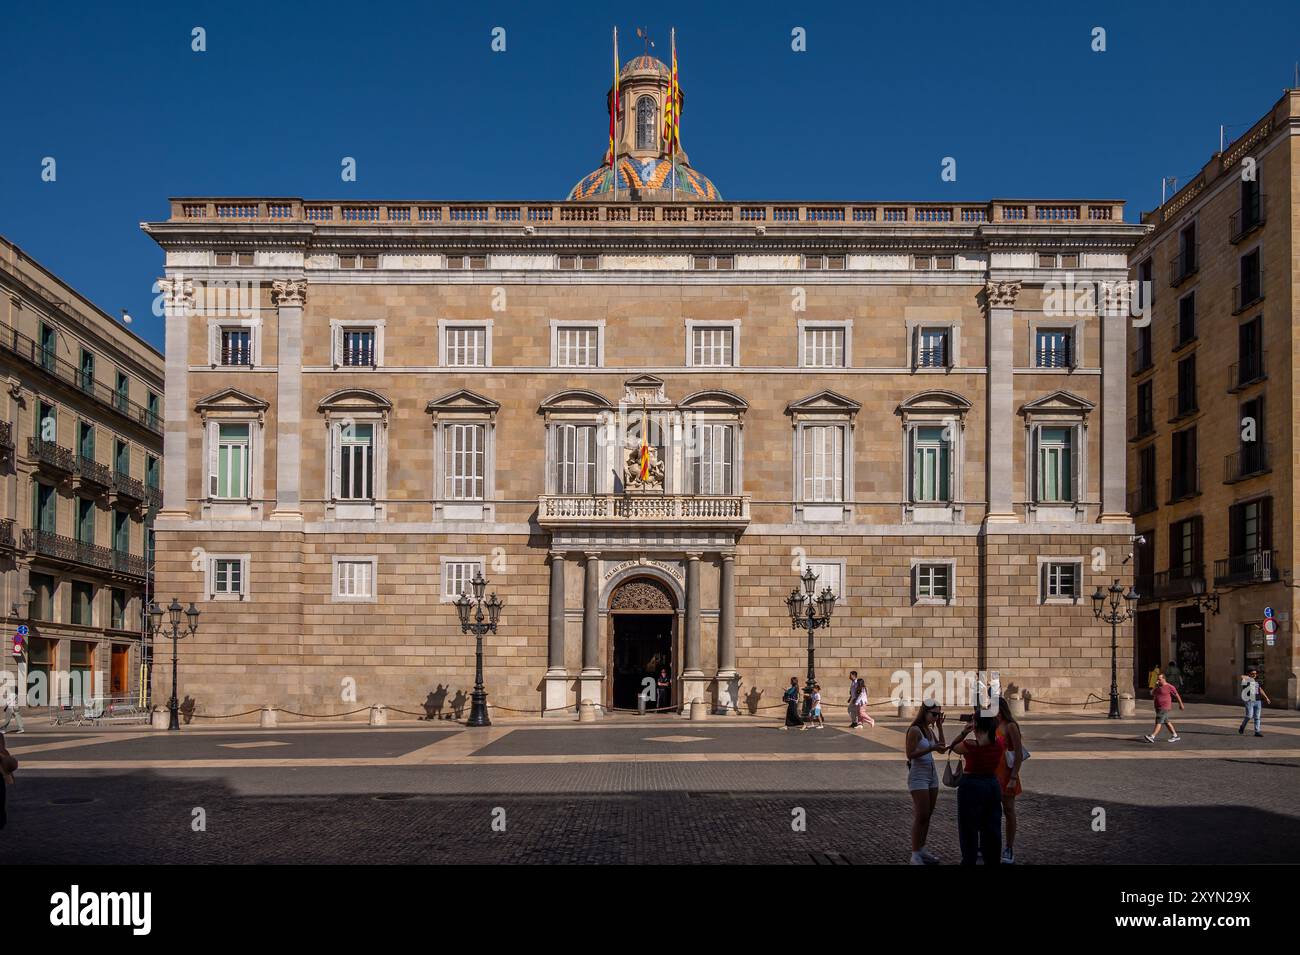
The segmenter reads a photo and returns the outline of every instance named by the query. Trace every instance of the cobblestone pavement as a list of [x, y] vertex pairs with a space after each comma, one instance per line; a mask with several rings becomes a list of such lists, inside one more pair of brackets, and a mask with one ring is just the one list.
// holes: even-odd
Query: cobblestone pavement
[[[898, 863], [906, 860], [910, 809], [901, 754], [902, 722], [885, 722], [864, 734], [828, 730], [783, 734], [770, 725], [654, 719], [633, 725], [518, 724], [471, 731], [456, 726], [195, 731], [180, 734], [31, 732], [8, 741], [22, 762], [18, 784], [9, 789], [9, 826], [0, 835], [7, 860], [31, 863], [534, 863]], [[1300, 857], [1300, 719], [1266, 717], [1265, 738], [1237, 736], [1235, 710], [1186, 717], [1180, 744], [1145, 744], [1146, 719], [1117, 723], [1092, 718], [1044, 718], [1024, 723], [1032, 758], [1025, 769], [1017, 854], [1023, 863], [1291, 863]], [[941, 790], [929, 844], [946, 861], [956, 861], [955, 793]], [[806, 813], [806, 832], [791, 829], [796, 808]], [[1094, 831], [1095, 808], [1105, 809], [1105, 832]], [[204, 811], [206, 831], [193, 831], [196, 808]]]

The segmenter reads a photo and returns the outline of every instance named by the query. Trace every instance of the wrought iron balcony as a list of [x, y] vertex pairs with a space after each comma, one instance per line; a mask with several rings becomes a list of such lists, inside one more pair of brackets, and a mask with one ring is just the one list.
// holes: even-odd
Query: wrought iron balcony
[[92, 458], [83, 455], [78, 457], [77, 464], [77, 472], [84, 483], [92, 484], [105, 489], [113, 485], [112, 471], [107, 466], [96, 461]]
[[1262, 300], [1264, 296], [1264, 270], [1261, 268], [1256, 275], [1246, 281], [1233, 286], [1233, 314], [1239, 314]]
[[1250, 442], [1242, 445], [1238, 451], [1226, 455], [1224, 461], [1224, 483], [1233, 483], [1268, 472], [1270, 468], [1270, 450], [1267, 442]]
[[69, 538], [46, 531], [28, 529], [23, 531], [23, 547], [38, 554], [63, 561], [106, 570], [112, 567], [111, 552], [106, 548]]
[[1262, 350], [1244, 360], [1231, 364], [1229, 370], [1227, 392], [1232, 394], [1252, 384], [1267, 378], [1267, 350]]
[[116, 469], [113, 474], [113, 487], [120, 496], [138, 501], [145, 501], [145, 485], [139, 480], [134, 478], [128, 473]]
[[15, 524], [14, 519], [5, 518], [0, 520], [0, 550], [11, 551], [15, 549], [16, 543], [14, 534]]
[[1166, 482], [1168, 493], [1166, 503], [1175, 503], [1201, 494], [1200, 477], [1200, 469], [1197, 467], [1177, 473]]
[[1130, 416], [1127, 423], [1128, 441], [1136, 441], [1151, 435], [1155, 433], [1154, 417], [1149, 409], [1145, 412]]
[[1246, 236], [1264, 224], [1266, 220], [1267, 204], [1267, 196], [1263, 194], [1256, 194], [1252, 200], [1244, 204], [1235, 212], [1230, 215], [1229, 228], [1230, 243], [1235, 244], [1239, 242]]
[[1197, 253], [1198, 247], [1194, 245], [1174, 257], [1170, 263], [1170, 276], [1169, 283], [1171, 287], [1176, 287], [1197, 271], [1199, 266]]
[[649, 524], [688, 526], [747, 525], [750, 518], [750, 497], [741, 495], [713, 496], [651, 494], [570, 494], [544, 495], [539, 498], [538, 519], [542, 526], [596, 524], [610, 525]]
[[1174, 568], [1152, 575], [1151, 594], [1155, 599], [1174, 599], [1189, 596], [1198, 589], [1204, 590], [1204, 581], [1203, 564], [1197, 563]]
[[1234, 585], [1274, 582], [1277, 577], [1272, 565], [1272, 550], [1253, 550], [1215, 561], [1214, 585]]
[[1130, 357], [1132, 362], [1131, 373], [1135, 375], [1143, 372], [1153, 367], [1153, 359], [1152, 350], [1149, 344], [1144, 344], [1133, 350]]
[[34, 437], [28, 439], [28, 456], [37, 461], [38, 465], [47, 469], [67, 474], [75, 473], [77, 469], [77, 458], [72, 451], [53, 442]]
[[111, 569], [116, 573], [128, 576], [142, 578], [146, 576], [147, 567], [143, 557], [116, 550], [111, 550]]
[[163, 500], [163, 495], [160, 488], [146, 484], [144, 488], [144, 500], [148, 508], [153, 509], [161, 508]]
[[1177, 394], [1170, 396], [1168, 405], [1169, 411], [1168, 423], [1172, 423], [1194, 414], [1199, 410], [1195, 390], [1184, 391], [1180, 390]]

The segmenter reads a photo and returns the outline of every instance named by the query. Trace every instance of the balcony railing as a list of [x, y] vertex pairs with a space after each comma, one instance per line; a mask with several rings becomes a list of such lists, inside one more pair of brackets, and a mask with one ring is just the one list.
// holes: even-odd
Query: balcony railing
[[105, 488], [112, 486], [113, 480], [111, 471], [107, 466], [96, 461], [92, 458], [83, 455], [78, 457], [77, 466], [77, 472], [85, 483], [93, 484]]
[[1128, 492], [1128, 510], [1130, 514], [1138, 515], [1157, 510], [1157, 496], [1154, 486], [1140, 486]]
[[650, 523], [716, 525], [743, 525], [749, 522], [750, 497], [741, 495], [715, 496], [652, 494], [544, 495], [539, 498], [539, 522], [544, 525], [585, 524], [593, 523], [608, 524]]
[[[1204, 580], [1203, 563], [1185, 565], [1155, 574], [1152, 579], [1151, 594], [1155, 599], [1168, 599], [1189, 596], [1203, 587]], [[1203, 586], [1198, 589], [1197, 583]]]
[[1263, 583], [1275, 581], [1277, 577], [1272, 565], [1272, 550], [1253, 550], [1215, 561], [1214, 582], [1216, 586], [1234, 584]]
[[77, 468], [77, 458], [72, 451], [53, 442], [34, 437], [28, 439], [28, 456], [37, 461], [39, 465], [50, 469], [68, 474], [74, 473]]
[[7, 421], [0, 421], [0, 448], [11, 453], [14, 449], [14, 443], [11, 423]]
[[1132, 352], [1130, 357], [1132, 363], [1131, 374], [1137, 374], [1143, 372], [1149, 369], [1153, 366], [1153, 360], [1152, 349], [1149, 345], [1141, 345]]
[[1263, 380], [1267, 377], [1267, 350], [1262, 350], [1245, 360], [1230, 364], [1228, 379], [1228, 393], [1234, 393], [1256, 382]]
[[1179, 285], [1198, 270], [1198, 259], [1197, 246], [1192, 246], [1174, 257], [1170, 263], [1170, 276], [1169, 283], [1172, 288]]
[[1168, 421], [1171, 423], [1194, 414], [1199, 410], [1195, 391], [1180, 391], [1177, 395], [1170, 396], [1168, 405], [1169, 413]]
[[1148, 412], [1128, 417], [1127, 432], [1129, 441], [1136, 441], [1155, 433], [1154, 416]]
[[1250, 442], [1242, 445], [1238, 451], [1226, 455], [1224, 459], [1224, 483], [1232, 483], [1270, 471], [1270, 454], [1268, 442]]
[[116, 573], [128, 576], [142, 578], [146, 576], [146, 564], [143, 557], [116, 550], [111, 550], [111, 569]]
[[1261, 268], [1256, 276], [1246, 281], [1233, 286], [1233, 314], [1239, 314], [1262, 300], [1264, 296], [1264, 270]]
[[1167, 503], [1173, 503], [1201, 494], [1200, 477], [1200, 468], [1196, 467], [1177, 474], [1166, 481], [1167, 494]]
[[109, 570], [112, 566], [111, 552], [106, 548], [41, 530], [23, 530], [24, 548], [55, 559], [105, 570]]
[[1234, 244], [1239, 242], [1246, 236], [1265, 223], [1267, 210], [1267, 195], [1257, 194], [1252, 201], [1245, 204], [1235, 212], [1230, 215], [1229, 228], [1230, 242]]
[[160, 488], [146, 484], [144, 488], [144, 500], [148, 508], [153, 509], [161, 508], [163, 500], [163, 495]]
[[14, 534], [15, 524], [15, 520], [8, 518], [0, 519], [0, 550], [6, 550], [11, 551], [15, 549], [16, 543]]
[[145, 501], [145, 486], [141, 481], [120, 470], [115, 470], [113, 476], [113, 487], [120, 496], [138, 501]]
[[1133, 588], [1139, 596], [1140, 601], [1149, 601], [1154, 599], [1154, 586], [1155, 574], [1151, 573], [1134, 574], [1133, 584]]
[[161, 417], [135, 402], [126, 399], [105, 383], [88, 379], [80, 367], [59, 357], [51, 350], [43, 347], [36, 341], [22, 334], [15, 329], [7, 335], [0, 334], [0, 345], [31, 364], [65, 383], [82, 391], [107, 407], [158, 434], [162, 434], [163, 424]]
[[916, 358], [916, 368], [948, 368], [947, 351], [945, 347], [936, 346], [927, 348], [918, 348]]

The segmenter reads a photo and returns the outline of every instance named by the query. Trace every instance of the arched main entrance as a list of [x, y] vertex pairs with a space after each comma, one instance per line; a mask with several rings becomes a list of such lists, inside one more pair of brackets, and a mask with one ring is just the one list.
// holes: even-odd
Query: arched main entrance
[[[665, 584], [650, 577], [634, 577], [619, 584], [610, 596], [608, 605], [610, 626], [608, 671], [610, 675], [607, 705], [619, 709], [635, 709], [646, 678], [654, 678], [661, 666], [675, 679], [673, 650], [676, 641], [677, 611], [674, 596]], [[647, 703], [648, 709], [656, 706], [653, 694]]]

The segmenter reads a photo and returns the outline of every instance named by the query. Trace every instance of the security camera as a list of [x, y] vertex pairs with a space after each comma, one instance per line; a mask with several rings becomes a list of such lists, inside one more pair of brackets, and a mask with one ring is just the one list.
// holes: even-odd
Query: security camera
[[1146, 544], [1146, 538], [1142, 535], [1138, 534], [1131, 537], [1131, 543], [1141, 546]]

